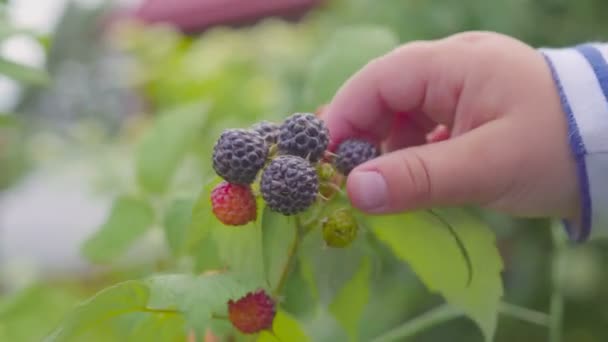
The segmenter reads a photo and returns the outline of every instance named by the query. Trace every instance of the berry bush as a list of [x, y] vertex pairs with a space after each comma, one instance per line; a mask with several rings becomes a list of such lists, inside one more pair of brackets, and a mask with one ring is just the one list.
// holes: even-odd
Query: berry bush
[[[410, 40], [433, 38], [468, 29], [491, 29], [514, 35], [536, 45], [574, 43], [606, 31], [602, 0], [563, 1], [491, 2], [478, 0], [417, 2], [412, 1], [332, 0], [297, 23], [268, 20], [243, 29], [214, 28], [199, 37], [185, 36], [168, 27], [126, 23], [107, 34], [106, 49], [125, 58], [128, 68], [109, 75], [98, 71], [96, 78], [124, 78], [143, 103], [121, 121], [100, 134], [95, 125], [77, 120], [65, 131], [34, 134], [0, 115], [0, 162], [14, 159], [15, 151], [32, 151], [34, 164], [59, 154], [57, 146], [64, 146], [67, 157], [59, 160], [68, 170], [88, 165], [95, 191], [114, 199], [101, 225], [82, 243], [81, 254], [89, 263], [86, 271], [72, 278], [56, 277], [8, 296], [5, 284], [20, 280], [0, 273], [0, 341], [291, 341], [421, 341], [606, 341], [604, 300], [608, 300], [608, 291], [602, 287], [608, 255], [591, 245], [570, 248], [561, 227], [546, 220], [519, 220], [474, 208], [444, 208], [382, 216], [365, 215], [351, 207], [344, 188], [349, 172], [356, 166], [380, 155], [380, 148], [356, 136], [345, 140], [328, 150], [331, 137], [319, 114], [348, 76], [371, 60]], [[71, 84], [73, 75], [55, 75], [68, 67], [59, 64], [50, 68], [51, 88], [27, 94], [40, 102], [23, 103], [18, 110], [46, 118], [48, 101], [66, 88], [76, 97], [83, 86]], [[53, 54], [71, 53], [76, 33], [66, 29]], [[0, 178], [0, 186], [9, 186], [24, 163], [9, 162]], [[449, 138], [447, 127], [439, 127], [427, 136], [429, 144]], [[48, 82], [48, 75], [29, 72], [24, 74], [35, 84]], [[88, 104], [104, 98], [105, 92], [97, 89], [83, 101]], [[39, 237], [47, 245], [60, 238], [46, 229]], [[579, 25], [594, 17], [593, 25]]]

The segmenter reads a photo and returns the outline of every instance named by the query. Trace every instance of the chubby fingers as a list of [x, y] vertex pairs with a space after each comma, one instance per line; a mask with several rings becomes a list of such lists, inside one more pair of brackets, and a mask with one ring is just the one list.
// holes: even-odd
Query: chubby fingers
[[452, 139], [430, 144], [397, 150], [358, 166], [350, 174], [347, 181], [347, 190], [351, 201], [354, 206], [368, 213], [389, 213], [442, 206], [455, 206], [469, 204], [487, 204], [497, 199], [503, 191], [508, 178], [500, 173], [507, 168], [500, 164], [495, 157], [495, 137], [504, 131], [500, 122], [495, 122]]
[[449, 38], [444, 40], [409, 43], [387, 54], [372, 61], [354, 75], [343, 85], [322, 115], [331, 133], [333, 146], [346, 138], [353, 136], [367, 138], [377, 143], [381, 142], [390, 134], [395, 112], [413, 112], [428, 116], [432, 121], [450, 126], [453, 121], [454, 114], [457, 107], [459, 94], [465, 80], [466, 71], [463, 66], [466, 62], [465, 54], [459, 52], [463, 50]]

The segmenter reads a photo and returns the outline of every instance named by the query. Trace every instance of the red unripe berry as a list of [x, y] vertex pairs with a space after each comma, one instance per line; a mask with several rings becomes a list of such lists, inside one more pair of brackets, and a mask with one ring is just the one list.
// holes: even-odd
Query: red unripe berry
[[243, 185], [233, 184], [223, 181], [212, 190], [210, 198], [211, 198], [212, 210], [218, 220], [227, 225], [237, 226], [247, 224], [248, 222], [255, 221], [257, 216], [257, 207], [255, 198], [249, 185]]
[[253, 334], [272, 327], [273, 320], [276, 313], [274, 300], [263, 290], [255, 292], [251, 292], [236, 301], [230, 300], [228, 304], [229, 319], [238, 330], [246, 334]]

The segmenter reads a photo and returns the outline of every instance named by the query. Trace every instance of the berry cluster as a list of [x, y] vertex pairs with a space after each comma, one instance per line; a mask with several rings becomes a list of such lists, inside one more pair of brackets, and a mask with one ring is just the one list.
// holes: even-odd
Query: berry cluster
[[286, 215], [293, 215], [303, 212], [313, 204], [319, 196], [327, 197], [333, 193], [328, 184], [343, 179], [334, 175], [336, 169], [346, 177], [354, 167], [377, 156], [377, 148], [372, 144], [363, 140], [351, 139], [345, 140], [338, 148], [332, 165], [323, 161], [330, 139], [328, 130], [323, 121], [314, 114], [308, 113], [295, 113], [287, 118], [280, 124], [263, 121], [254, 125], [249, 129], [229, 129], [223, 132], [214, 146], [213, 157], [213, 167], [216, 173], [225, 180], [214, 189], [211, 196], [213, 212], [220, 221], [228, 225], [243, 225], [256, 219], [256, 202], [251, 189], [252, 183], [259, 181], [261, 196], [271, 210]]
[[[213, 169], [223, 180], [211, 192], [212, 213], [224, 224], [238, 226], [246, 224], [257, 219], [257, 202], [252, 189], [257, 187], [264, 202], [271, 210], [287, 216], [302, 213], [314, 204], [318, 198], [330, 199], [339, 189], [343, 180], [355, 167], [377, 156], [377, 148], [372, 144], [363, 140], [347, 139], [339, 145], [335, 154], [327, 152], [330, 139], [328, 130], [323, 121], [314, 114], [296, 112], [280, 124], [263, 121], [247, 129], [229, 129], [223, 132], [214, 146], [213, 157]], [[264, 290], [250, 293], [236, 301], [228, 301], [229, 319], [236, 328], [244, 333], [254, 333], [271, 328], [276, 311], [274, 301]], [[357, 236], [358, 224], [348, 209], [339, 209], [321, 220], [324, 240], [329, 247], [340, 248], [348, 246]]]

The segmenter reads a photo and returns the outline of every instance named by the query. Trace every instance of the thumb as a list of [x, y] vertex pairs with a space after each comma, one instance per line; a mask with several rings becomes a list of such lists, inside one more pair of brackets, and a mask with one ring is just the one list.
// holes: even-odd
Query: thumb
[[[361, 210], [371, 213], [388, 213], [441, 206], [455, 206], [467, 204], [487, 204], [498, 198], [504, 191], [507, 177], [500, 177], [507, 174], [508, 165], [500, 165], [508, 157], [503, 154], [501, 158], [492, 157], [502, 152], [491, 137], [496, 135], [493, 129], [484, 126], [452, 139], [432, 144], [407, 148], [389, 153], [361, 165], [354, 169], [350, 174], [347, 181], [347, 190], [352, 204]], [[493, 126], [490, 122], [487, 126]]]

